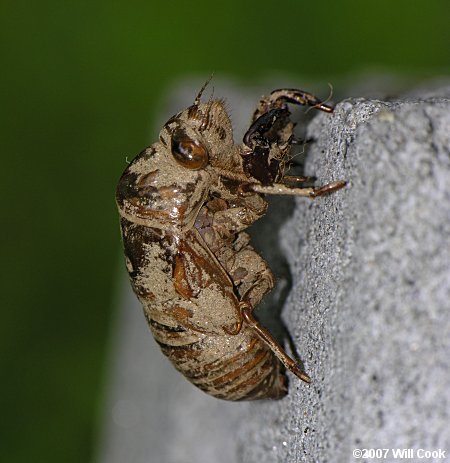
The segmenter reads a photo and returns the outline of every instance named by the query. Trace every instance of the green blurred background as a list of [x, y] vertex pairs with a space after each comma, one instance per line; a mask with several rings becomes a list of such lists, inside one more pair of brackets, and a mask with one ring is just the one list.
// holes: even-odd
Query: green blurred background
[[128, 159], [154, 140], [157, 133], [149, 133], [155, 108], [161, 107], [162, 97], [173, 82], [190, 75], [201, 76], [199, 83], [213, 71], [222, 78], [231, 76], [245, 85], [275, 71], [328, 82], [376, 68], [421, 80], [450, 74], [449, 1], [346, 1], [336, 2], [288, 1], [283, 2], [230, 0], [222, 2], [77, 1], [43, 0], [39, 2], [1, 2], [1, 152], [6, 175], [3, 180], [2, 209], [1, 347], [0, 434], [2, 462], [90, 462], [94, 456], [98, 438], [110, 328], [114, 316], [120, 242], [114, 199], [115, 184]]

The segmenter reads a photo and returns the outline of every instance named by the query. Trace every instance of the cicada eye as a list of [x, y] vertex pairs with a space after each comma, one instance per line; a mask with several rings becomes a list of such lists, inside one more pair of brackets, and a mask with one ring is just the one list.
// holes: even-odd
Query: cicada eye
[[184, 167], [194, 170], [204, 168], [208, 163], [208, 153], [205, 147], [200, 142], [189, 137], [183, 129], [178, 128], [173, 133], [171, 143], [171, 151], [176, 161]]

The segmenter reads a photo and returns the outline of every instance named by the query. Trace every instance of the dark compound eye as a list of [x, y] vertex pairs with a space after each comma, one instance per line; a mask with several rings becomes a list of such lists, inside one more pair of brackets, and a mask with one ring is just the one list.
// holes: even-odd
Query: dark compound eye
[[189, 137], [183, 129], [179, 128], [173, 132], [171, 143], [171, 147], [172, 153], [176, 161], [181, 165], [189, 169], [195, 170], [203, 168], [208, 164], [208, 154], [206, 149], [200, 142]]

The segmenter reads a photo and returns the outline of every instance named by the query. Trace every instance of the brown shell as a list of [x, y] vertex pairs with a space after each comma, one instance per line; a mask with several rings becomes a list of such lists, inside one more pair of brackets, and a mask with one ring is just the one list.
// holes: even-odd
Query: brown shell
[[314, 197], [343, 187], [339, 182], [317, 189], [292, 188], [278, 182], [283, 176], [292, 137], [293, 125], [289, 119], [285, 101], [315, 106], [319, 109], [329, 108], [307, 93], [290, 89], [285, 91], [279, 90], [261, 101], [242, 145], [234, 145], [230, 121], [222, 100], [212, 100], [201, 105], [199, 93], [192, 106], [170, 118], [161, 131], [158, 142], [140, 153], [126, 169], [117, 186], [116, 200], [121, 218], [121, 227], [127, 267], [133, 289], [141, 302], [153, 336], [163, 352], [180, 372], [197, 387], [216, 397], [229, 400], [280, 398], [287, 393], [284, 366], [308, 383], [308, 377], [252, 315], [252, 311], [274, 284], [271, 272], [264, 260], [254, 251], [244, 230], [266, 212], [267, 204], [261, 193], [292, 194]]

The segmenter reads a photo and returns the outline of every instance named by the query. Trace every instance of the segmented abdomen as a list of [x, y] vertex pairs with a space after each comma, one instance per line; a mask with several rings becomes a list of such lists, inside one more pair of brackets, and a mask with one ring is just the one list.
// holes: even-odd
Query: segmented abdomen
[[269, 398], [274, 399], [283, 397], [287, 391], [285, 375], [281, 371], [281, 366], [278, 360], [265, 344], [248, 329], [244, 327], [238, 335], [209, 336], [181, 326], [169, 326], [149, 318], [149, 324], [155, 339], [162, 351], [185, 377], [196, 386], [207, 393], [218, 398], [229, 400], [248, 400]]

